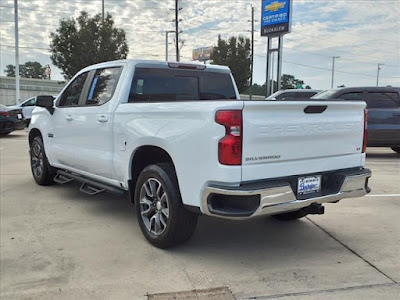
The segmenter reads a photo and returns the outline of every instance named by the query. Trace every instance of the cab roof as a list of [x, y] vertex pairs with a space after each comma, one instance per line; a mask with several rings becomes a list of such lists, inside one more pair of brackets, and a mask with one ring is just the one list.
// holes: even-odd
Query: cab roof
[[228, 66], [224, 66], [207, 64], [203, 64], [196, 62], [174, 62], [170, 61], [168, 62], [164, 61], [150, 60], [145, 60], [127, 59], [125, 60], [118, 60], [106, 62], [101, 63], [89, 66], [79, 72], [82, 72], [98, 68], [108, 67], [118, 65], [122, 65], [126, 64], [134, 67], [138, 66], [142, 67], [155, 68], [173, 68], [177, 65], [197, 68], [199, 70], [205, 70], [217, 72], [227, 73], [231, 72]]

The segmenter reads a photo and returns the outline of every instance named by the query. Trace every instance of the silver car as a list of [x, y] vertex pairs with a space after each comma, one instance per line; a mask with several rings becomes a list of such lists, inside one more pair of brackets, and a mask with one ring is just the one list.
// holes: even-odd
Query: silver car
[[265, 99], [266, 100], [280, 100], [299, 99], [308, 99], [322, 91], [318, 90], [306, 89], [289, 89], [287, 90], [281, 90], [276, 92]]

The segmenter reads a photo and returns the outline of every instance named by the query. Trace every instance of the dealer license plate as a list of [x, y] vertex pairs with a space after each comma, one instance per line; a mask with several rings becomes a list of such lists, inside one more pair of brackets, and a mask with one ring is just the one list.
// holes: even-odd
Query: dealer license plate
[[321, 188], [321, 176], [308, 176], [306, 177], [302, 177], [298, 178], [298, 195], [305, 195], [320, 192]]
[[19, 114], [17, 115], [18, 119], [22, 119], [22, 114]]

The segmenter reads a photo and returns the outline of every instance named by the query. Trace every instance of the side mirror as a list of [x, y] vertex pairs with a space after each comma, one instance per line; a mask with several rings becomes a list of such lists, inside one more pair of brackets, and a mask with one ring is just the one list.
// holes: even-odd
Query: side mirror
[[52, 114], [54, 113], [54, 98], [53, 96], [45, 95], [40, 95], [42, 96], [37, 96], [36, 101], [36, 106], [42, 107], [45, 108]]

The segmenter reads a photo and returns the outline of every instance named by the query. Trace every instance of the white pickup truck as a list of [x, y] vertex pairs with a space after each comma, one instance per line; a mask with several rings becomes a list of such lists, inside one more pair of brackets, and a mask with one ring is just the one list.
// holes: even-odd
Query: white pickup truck
[[368, 182], [371, 172], [365, 168], [366, 126], [367, 115], [363, 101], [241, 101], [229, 68], [220, 66], [146, 61], [126, 60], [103, 63], [85, 68], [75, 75], [55, 100], [50, 96], [39, 96], [29, 129], [29, 138], [32, 173], [36, 182], [42, 186], [56, 182], [64, 184], [73, 180], [81, 183], [81, 191], [92, 195], [105, 191], [122, 192], [129, 191], [130, 199], [134, 202], [141, 230], [150, 243], [162, 249], [186, 241], [194, 232], [200, 214], [238, 220], [267, 215], [273, 215], [282, 220], [298, 219], [308, 214], [322, 214], [324, 210], [322, 203], [336, 202], [341, 199], [363, 196], [369, 192]]

